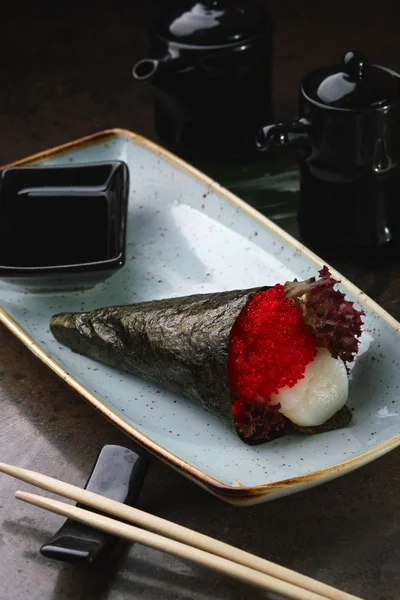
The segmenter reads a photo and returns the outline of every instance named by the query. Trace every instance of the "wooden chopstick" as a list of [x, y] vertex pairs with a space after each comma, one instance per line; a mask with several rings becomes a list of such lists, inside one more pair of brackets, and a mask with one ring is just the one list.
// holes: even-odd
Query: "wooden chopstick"
[[33, 505], [78, 521], [106, 532], [174, 555], [191, 561], [267, 591], [273, 592], [291, 600], [326, 600], [326, 597], [314, 593], [251, 568], [239, 564], [216, 555], [182, 543], [110, 518], [65, 503], [26, 492], [17, 491], [15, 497], [19, 499]]
[[81, 503], [129, 522], [135, 523], [141, 527], [155, 531], [163, 535], [230, 560], [234, 562], [279, 579], [330, 600], [363, 600], [354, 596], [282, 566], [200, 533], [137, 509], [117, 502], [67, 483], [62, 482], [54, 478], [25, 469], [6, 464], [0, 462], [0, 471], [45, 490], [49, 491]]

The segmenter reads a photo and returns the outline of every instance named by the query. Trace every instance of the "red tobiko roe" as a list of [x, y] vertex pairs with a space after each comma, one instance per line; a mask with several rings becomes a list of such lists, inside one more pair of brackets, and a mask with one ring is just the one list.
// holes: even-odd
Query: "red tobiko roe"
[[317, 355], [317, 339], [305, 322], [300, 308], [284, 295], [284, 287], [278, 284], [268, 290], [257, 292], [242, 310], [232, 328], [229, 341], [228, 356], [228, 372], [230, 389], [233, 401], [232, 410], [237, 430], [247, 438], [267, 440], [274, 436], [276, 432], [284, 428], [284, 416], [276, 410], [280, 407], [269, 404], [271, 394], [277, 393], [279, 389], [286, 386], [293, 387], [304, 375], [306, 367]]

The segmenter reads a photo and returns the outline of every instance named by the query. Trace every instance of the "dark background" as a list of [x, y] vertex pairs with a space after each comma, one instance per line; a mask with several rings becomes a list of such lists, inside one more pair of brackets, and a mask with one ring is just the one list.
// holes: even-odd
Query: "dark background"
[[[147, 54], [146, 23], [159, 3], [154, 0], [8, 2], [2, 4], [0, 18], [0, 165], [103, 129], [117, 127], [128, 128], [154, 139], [150, 88], [135, 83], [131, 75], [132, 65]], [[240, 510], [220, 502], [154, 458], [141, 495], [141, 504], [146, 510], [192, 527], [371, 600], [397, 600], [400, 588], [399, 455], [398, 450], [351, 474], [315, 489], [260, 506]], [[125, 559], [85, 569], [77, 569], [41, 558], [38, 548], [63, 520], [14, 502], [13, 491], [25, 486], [0, 476], [0, 600], [126, 600], [203, 600], [214, 598], [225, 600], [254, 600], [266, 596], [250, 588], [168, 556], [133, 545]], [[131, 444], [130, 440], [100, 416], [24, 348], [4, 327], [0, 327], [0, 459], [51, 474], [83, 486], [99, 449], [106, 443]], [[399, 3], [394, 1], [338, 0], [333, 3], [310, 0], [279, 0], [268, 3], [275, 25], [273, 89], [276, 118], [289, 118], [296, 113], [297, 86], [306, 72], [318, 66], [338, 61], [347, 50], [363, 50], [372, 61], [400, 71]], [[357, 265], [350, 259], [336, 266], [396, 317], [400, 317], [400, 289], [399, 264], [384, 265], [378, 268]]]
[[[150, 90], [136, 83], [131, 76], [132, 66], [139, 59], [148, 55], [146, 24], [157, 7], [168, 3], [155, 0], [115, 0], [111, 1], [69, 0], [39, 1], [9, 2], [2, 4], [0, 38], [0, 163], [5, 163], [29, 154], [105, 128], [121, 127], [131, 129], [153, 138]], [[304, 74], [316, 67], [337, 62], [347, 50], [363, 50], [370, 60], [396, 69], [400, 68], [399, 3], [394, 1], [368, 2], [357, 0], [338, 0], [334, 2], [284, 0], [265, 2], [260, 1], [269, 8], [275, 24], [273, 89], [276, 118], [291, 117], [296, 111], [297, 88]]]

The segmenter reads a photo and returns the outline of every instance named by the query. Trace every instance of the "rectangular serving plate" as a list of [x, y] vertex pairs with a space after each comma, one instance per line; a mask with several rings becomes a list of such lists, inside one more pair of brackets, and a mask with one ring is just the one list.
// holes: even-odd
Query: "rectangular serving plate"
[[0, 320], [39, 358], [107, 418], [149, 451], [221, 499], [236, 505], [254, 504], [273, 499], [317, 485], [345, 474], [385, 454], [400, 444], [400, 407], [399, 396], [400, 324], [350, 282], [331, 269], [343, 292], [366, 312], [365, 327], [358, 357], [351, 371], [349, 405], [354, 411], [351, 426], [345, 429], [313, 436], [293, 434], [255, 448], [245, 445], [215, 417], [194, 404], [133, 376], [75, 354], [55, 341], [49, 330], [50, 317], [56, 312], [88, 310], [99, 307], [174, 296], [267, 285], [314, 276], [324, 264], [320, 259], [272, 222], [211, 179], [157, 145], [129, 131], [115, 129], [99, 133], [25, 159], [14, 164], [75, 164], [98, 161], [124, 160], [129, 166], [131, 185], [128, 210], [127, 257], [125, 267], [105, 282], [90, 290], [66, 293], [41, 294], [13, 288], [0, 281]]

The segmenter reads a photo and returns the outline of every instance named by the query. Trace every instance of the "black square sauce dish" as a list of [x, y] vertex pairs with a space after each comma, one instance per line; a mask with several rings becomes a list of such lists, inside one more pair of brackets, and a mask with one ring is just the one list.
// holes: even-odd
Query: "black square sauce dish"
[[64, 289], [79, 289], [91, 287], [110, 276], [125, 264], [126, 227], [129, 190], [129, 171], [127, 165], [121, 161], [73, 165], [39, 166], [24, 166], [5, 168], [0, 175], [0, 279], [14, 285], [22, 286], [31, 291], [48, 291]]

